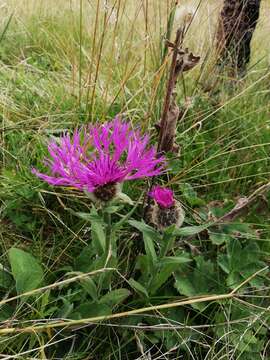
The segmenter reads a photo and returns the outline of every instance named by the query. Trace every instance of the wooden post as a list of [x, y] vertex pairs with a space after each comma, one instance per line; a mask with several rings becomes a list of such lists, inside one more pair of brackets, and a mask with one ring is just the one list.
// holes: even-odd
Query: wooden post
[[250, 46], [253, 34], [255, 30], [259, 16], [261, 0], [224, 0], [223, 7], [219, 19], [217, 35], [218, 64], [229, 68], [234, 75], [240, 75], [246, 73], [246, 67], [250, 60]]

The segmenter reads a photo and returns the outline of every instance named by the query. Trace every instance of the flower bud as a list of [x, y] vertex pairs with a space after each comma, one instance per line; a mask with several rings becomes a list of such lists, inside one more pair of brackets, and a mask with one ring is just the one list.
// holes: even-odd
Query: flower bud
[[183, 223], [185, 215], [184, 211], [181, 205], [178, 201], [174, 199], [173, 192], [172, 190], [167, 188], [163, 188], [159, 186], [155, 186], [149, 194], [149, 196], [153, 198], [153, 202], [150, 206], [147, 212], [147, 220], [150, 224], [154, 225], [157, 229], [162, 230], [174, 224], [176, 227], [180, 227]]

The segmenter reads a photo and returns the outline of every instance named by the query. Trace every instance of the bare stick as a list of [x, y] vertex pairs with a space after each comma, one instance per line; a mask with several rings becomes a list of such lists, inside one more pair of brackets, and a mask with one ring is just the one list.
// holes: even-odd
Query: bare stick
[[[262, 272], [266, 270], [269, 267], [266, 267], [254, 273], [247, 279], [235, 288], [229, 293], [214, 295], [205, 295], [189, 298], [183, 299], [179, 301], [152, 306], [145, 307], [123, 312], [117, 313], [110, 315], [99, 316], [76, 320], [72, 320], [50, 321], [44, 324], [33, 326], [21, 327], [8, 327], [0, 329], [0, 335], [4, 335], [18, 333], [30, 333], [47, 332], [51, 329], [64, 328], [62, 329], [70, 328], [74, 328], [74, 326], [78, 326], [99, 323], [97, 322], [105, 321], [127, 317], [134, 315], [143, 314], [154, 311], [174, 308], [189, 305], [200, 303], [209, 302], [215, 302], [223, 300], [228, 300], [236, 298], [242, 295], [236, 292], [245, 285], [249, 281], [257, 276]], [[270, 309], [266, 308], [265, 310], [267, 311]]]
[[270, 182], [268, 183], [263, 185], [254, 191], [250, 196], [241, 198], [239, 200], [232, 210], [231, 210], [220, 218], [219, 218], [217, 222], [228, 222], [233, 221], [236, 217], [240, 215], [241, 212], [247, 208], [257, 200], [258, 196], [261, 196], [267, 192], [270, 188]]
[[174, 90], [176, 81], [175, 72], [177, 61], [178, 52], [182, 37], [182, 30], [178, 28], [176, 35], [176, 39], [174, 45], [173, 55], [172, 60], [166, 94], [164, 104], [162, 115], [160, 123], [160, 131], [158, 145], [158, 152], [163, 151], [166, 149], [162, 149], [163, 140], [166, 135], [167, 122], [169, 110], [171, 103], [171, 99], [173, 91]]

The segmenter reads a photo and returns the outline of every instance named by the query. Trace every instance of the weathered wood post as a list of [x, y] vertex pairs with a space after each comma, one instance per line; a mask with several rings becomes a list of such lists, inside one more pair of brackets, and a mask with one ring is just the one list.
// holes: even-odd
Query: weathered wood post
[[245, 73], [246, 67], [250, 60], [250, 48], [252, 37], [256, 27], [259, 16], [261, 0], [225, 0], [220, 14], [217, 33], [217, 41], [218, 61], [219, 65], [226, 67], [231, 71], [233, 75], [240, 75]]

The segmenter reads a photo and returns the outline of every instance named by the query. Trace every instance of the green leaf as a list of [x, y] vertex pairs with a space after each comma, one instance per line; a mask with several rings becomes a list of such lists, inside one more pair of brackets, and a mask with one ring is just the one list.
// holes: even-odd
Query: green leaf
[[14, 314], [15, 311], [16, 313], [16, 308], [8, 304], [5, 304], [1, 306], [0, 311], [0, 321], [10, 320], [11, 318]]
[[152, 280], [149, 287], [150, 288], [150, 292], [153, 296], [157, 291], [169, 278], [173, 273], [175, 271], [180, 269], [180, 265], [192, 261], [189, 256], [189, 255], [185, 256], [187, 257], [183, 256], [165, 257], [159, 260], [155, 271], [152, 275]]
[[92, 244], [90, 244], [83, 248], [83, 249], [79, 255], [80, 256], [75, 257], [74, 264], [74, 268], [76, 271], [85, 272], [89, 272], [93, 262], [92, 259], [92, 258], [95, 254]]
[[[230, 269], [230, 271], [237, 270], [239, 269], [239, 266], [241, 266], [242, 258], [243, 255], [242, 248], [240, 241], [237, 239], [233, 239], [227, 243], [227, 251]], [[241, 262], [240, 260], [241, 258]]]
[[123, 208], [122, 204], [121, 206], [111, 205], [112, 206], [108, 206], [104, 208], [104, 212], [108, 213], [109, 214], [113, 214], [117, 212]]
[[184, 227], [177, 229], [175, 229], [174, 234], [177, 236], [190, 236], [195, 235], [209, 228], [212, 224], [213, 223], [209, 223], [202, 225], [198, 226], [194, 226]]
[[120, 192], [121, 193], [117, 194], [117, 200], [119, 200], [124, 203], [126, 203], [130, 205], [134, 205], [134, 202], [133, 201], [127, 194]]
[[97, 251], [100, 256], [101, 254], [105, 252], [106, 244], [105, 226], [106, 226], [102, 218], [98, 215], [97, 211], [94, 206], [93, 206], [91, 210], [91, 233], [93, 244]]
[[72, 214], [86, 221], [90, 222], [92, 218], [90, 213], [80, 212], [75, 212], [71, 209], [68, 209]]
[[241, 262], [242, 266], [245, 267], [245, 265], [252, 264], [256, 264], [254, 263], [261, 265], [258, 267], [262, 268], [266, 265], [260, 261], [261, 257], [261, 251], [258, 245], [255, 241], [251, 240], [248, 244], [242, 251], [242, 255]]
[[[110, 288], [112, 282], [113, 272], [114, 271], [106, 271], [95, 275], [95, 280], [98, 285], [98, 289], [100, 290], [102, 289], [106, 289]], [[97, 257], [96, 261], [93, 264], [91, 270], [95, 270], [103, 268], [105, 263], [107, 268], [116, 268], [117, 266], [117, 258], [114, 256], [112, 256], [108, 259], [107, 260], [105, 254], [104, 256], [98, 259]]]
[[237, 233], [243, 234], [244, 235], [251, 234], [256, 235], [255, 230], [250, 227], [250, 224], [242, 223], [228, 223], [230, 224], [226, 224], [222, 225], [223, 231], [228, 234], [234, 235]]
[[89, 301], [79, 306], [75, 309], [72, 317], [81, 318], [88, 318], [93, 317], [110, 315], [111, 313], [111, 308], [106, 304], [100, 304], [96, 302], [93, 302]]
[[176, 240], [176, 236], [174, 232], [175, 230], [175, 225], [173, 225], [166, 228], [163, 233], [163, 237], [161, 241], [160, 256], [161, 257], [162, 257], [166, 256], [169, 251], [173, 248], [175, 240]]
[[[195, 259], [196, 264], [196, 268], [189, 271], [187, 269], [183, 272], [175, 272], [175, 286], [179, 293], [188, 297], [220, 293], [224, 292], [221, 287], [223, 283], [221, 279], [219, 279], [214, 263], [209, 260], [205, 260], [202, 256], [197, 256]], [[202, 311], [206, 305], [198, 303], [191, 306], [196, 309]]]
[[113, 307], [121, 303], [122, 302], [131, 294], [129, 290], [124, 288], [119, 289], [113, 290], [108, 293], [102, 297], [99, 301], [99, 304], [106, 304], [112, 308]]
[[237, 286], [239, 284], [244, 280], [240, 275], [238, 272], [233, 271], [231, 272], [230, 272], [227, 278], [226, 282], [228, 286], [228, 287], [233, 288]]
[[164, 258], [160, 260], [159, 264], [163, 265], [176, 264], [182, 264], [187, 263], [192, 261], [192, 260], [188, 255], [187, 257], [183, 256], [174, 256], [170, 257], [164, 257]]
[[148, 258], [151, 264], [152, 271], [154, 266], [154, 265], [157, 261], [157, 256], [154, 245], [154, 241], [160, 240], [160, 234], [151, 227], [143, 222], [136, 221], [134, 220], [130, 220], [129, 223], [134, 227], [143, 233], [143, 237], [145, 249]]
[[230, 270], [230, 266], [228, 256], [223, 254], [218, 256], [218, 263], [221, 268], [225, 273], [229, 274]]
[[97, 293], [97, 288], [95, 282], [89, 277], [90, 278], [81, 279], [80, 281], [81, 285], [86, 292], [92, 297], [92, 299], [96, 301], [98, 296]]
[[141, 196], [137, 201], [135, 205], [133, 207], [126, 215], [121, 218], [121, 220], [116, 223], [112, 226], [112, 230], [115, 231], [118, 229], [119, 229], [128, 222], [128, 221], [137, 208], [140, 203]]
[[130, 219], [129, 224], [134, 227], [138, 230], [142, 232], [143, 234], [147, 234], [152, 238], [158, 240], [156, 239], [160, 239], [160, 235], [158, 231], [157, 231], [152, 227], [148, 225], [142, 221], [131, 220]]
[[228, 241], [232, 239], [228, 234], [220, 233], [212, 233], [208, 234], [210, 235], [209, 237], [211, 241], [214, 245], [221, 245]]
[[93, 245], [98, 255], [102, 255], [104, 253], [106, 245], [106, 241], [105, 230], [106, 225], [104, 222], [102, 217], [100, 217], [95, 207], [93, 205], [90, 212], [90, 213], [79, 212], [75, 212], [71, 209], [67, 209], [74, 215], [82, 219], [91, 223], [91, 235], [93, 243]]
[[6, 289], [10, 289], [10, 288], [12, 285], [13, 280], [11, 275], [6, 271], [2, 269], [1, 271], [0, 269], [0, 287]]
[[150, 294], [153, 295], [154, 295], [159, 288], [165, 283], [172, 274], [179, 266], [179, 264], [177, 263], [171, 263], [167, 264], [163, 264], [159, 267], [161, 268], [153, 274], [153, 278], [151, 282], [149, 287], [150, 289]]
[[144, 241], [145, 249], [148, 259], [152, 261], [151, 262], [152, 267], [153, 267], [157, 260], [157, 256], [155, 250], [153, 241], [149, 236], [144, 234]]
[[129, 282], [128, 280], [130, 286], [140, 295], [144, 297], [149, 297], [148, 293], [145, 287], [138, 282], [136, 281], [132, 278], [130, 280], [129, 278]]
[[[226, 283], [231, 288], [235, 287], [258, 271], [266, 266], [265, 262], [261, 261], [260, 249], [257, 243], [253, 241], [248, 244], [247, 246], [243, 247], [238, 239], [230, 239], [226, 244], [227, 253], [218, 256], [218, 264], [224, 272], [228, 275]], [[263, 286], [263, 281], [262, 277], [267, 274], [263, 272], [255, 278], [251, 280], [252, 285], [258, 287]]]
[[19, 294], [36, 289], [41, 285], [44, 276], [42, 268], [36, 259], [30, 254], [22, 250], [15, 248], [11, 248], [9, 251], [9, 260], [11, 265], [12, 273], [15, 279], [16, 283], [16, 289]]
[[136, 270], [140, 270], [141, 276], [143, 280], [143, 283], [146, 283], [149, 278], [149, 276], [151, 277], [153, 273], [152, 268], [152, 266], [149, 261], [147, 255], [139, 255], [137, 258], [136, 266]]
[[62, 302], [63, 300], [63, 305], [58, 309], [57, 316], [63, 318], [69, 318], [67, 317], [71, 314], [72, 310], [73, 312], [74, 304], [69, 302], [66, 298], [62, 297], [61, 298]]

